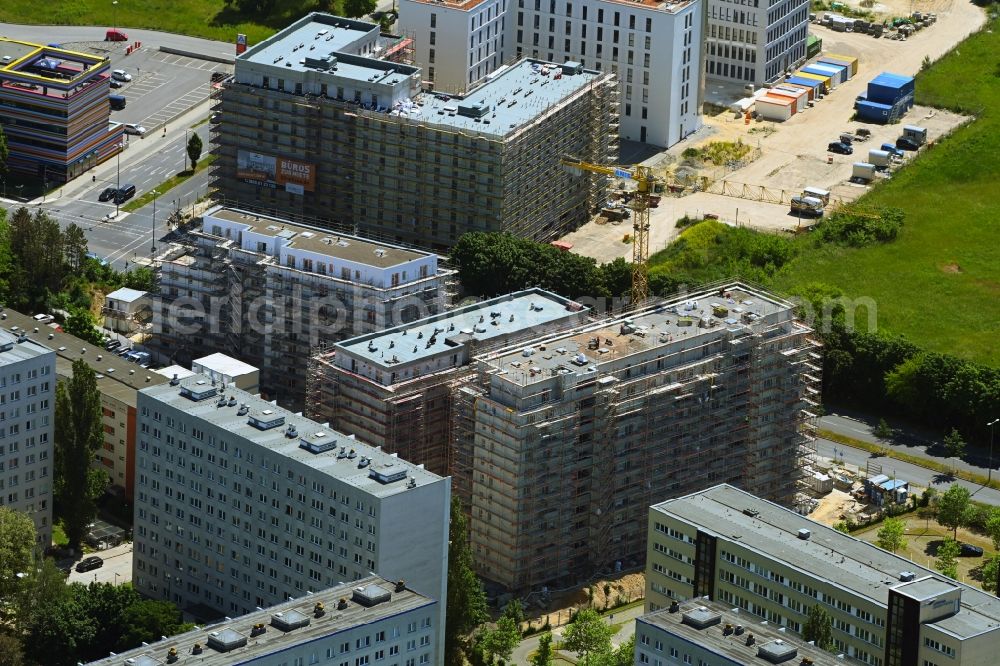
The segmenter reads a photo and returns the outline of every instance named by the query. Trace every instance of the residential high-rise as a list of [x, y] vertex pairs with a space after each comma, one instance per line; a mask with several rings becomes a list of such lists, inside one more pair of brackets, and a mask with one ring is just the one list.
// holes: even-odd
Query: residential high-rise
[[707, 22], [705, 38], [705, 76], [710, 79], [757, 86], [774, 81], [806, 59], [806, 44], [809, 20], [809, 2], [805, 0], [779, 0], [764, 2], [757, 0], [705, 0], [707, 4]]
[[223, 120], [211, 127], [217, 160], [213, 166], [213, 183], [227, 201], [242, 208], [267, 211], [372, 238], [440, 249], [450, 247], [466, 231], [504, 231], [541, 241], [552, 240], [586, 223], [605, 197], [608, 178], [595, 174], [573, 175], [560, 166], [564, 156], [602, 164], [614, 163], [617, 156], [617, 112], [614, 76], [571, 63], [555, 64], [530, 59], [511, 66], [469, 95], [460, 97], [421, 90], [421, 69], [380, 57], [395, 48], [395, 40], [380, 35], [376, 24], [311, 13], [236, 58], [234, 75], [212, 93]]
[[441, 475], [450, 474], [454, 466], [451, 425], [453, 386], [466, 374], [473, 372], [472, 357], [482, 352], [571, 327], [586, 321], [588, 310], [581, 305], [540, 289], [530, 289], [468, 305], [408, 324], [342, 341], [312, 358], [308, 415], [319, 421], [328, 421], [337, 430], [357, 436], [360, 440], [385, 449]]
[[150, 345], [165, 362], [186, 364], [212, 350], [235, 356], [260, 368], [260, 383], [267, 396], [296, 411], [303, 409], [308, 358], [318, 349], [333, 342], [437, 313], [444, 307], [445, 282], [454, 274], [440, 265], [437, 255], [296, 224], [286, 220], [219, 206], [204, 213], [201, 229], [188, 233], [188, 241], [169, 250], [157, 264], [159, 290], [153, 301], [153, 338]]
[[37, 177], [39, 183], [55, 184], [71, 180], [121, 151], [124, 140], [123, 125], [110, 122], [110, 107], [109, 103], [111, 62], [108, 57], [0, 37], [0, 123], [7, 137], [9, 152], [7, 164], [10, 170]]
[[810, 609], [818, 605], [832, 618], [834, 649], [872, 666], [978, 666], [995, 663], [996, 648], [1000, 643], [1000, 599], [964, 584], [739, 489], [725, 484], [652, 506], [649, 511], [646, 603], [647, 611], [668, 608], [674, 601], [706, 597], [739, 609], [757, 622], [764, 620], [793, 634], [802, 633]]
[[339, 585], [299, 598], [184, 633], [92, 662], [86, 666], [150, 666], [173, 663], [206, 666], [231, 666], [235, 664], [253, 664], [257, 666], [281, 666], [315, 664], [377, 664], [381, 662], [417, 665], [442, 664], [441, 649], [435, 629], [441, 614], [441, 602], [409, 590], [405, 581], [391, 582], [376, 576], [370, 576], [353, 583]]
[[661, 146], [673, 145], [701, 127], [703, 0], [668, 2], [648, 0], [400, 0], [400, 29], [414, 36], [414, 58], [436, 90], [468, 91], [498, 75], [512, 59], [523, 56], [557, 62], [571, 60], [617, 75], [621, 138]]
[[28, 514], [35, 523], [37, 547], [44, 549], [51, 545], [54, 465], [55, 353], [50, 349], [24, 336], [19, 330], [14, 332], [0, 330], [0, 471], [0, 505]]
[[444, 621], [442, 600], [446, 599], [450, 497], [449, 480], [233, 387], [213, 384], [206, 376], [194, 375], [140, 391], [133, 567], [133, 582], [141, 594], [170, 600], [184, 607], [203, 605], [233, 617], [376, 573], [391, 580], [405, 579], [416, 591], [439, 601], [435, 642], [442, 643]]
[[647, 507], [652, 503], [728, 481], [781, 502], [792, 503], [799, 478], [802, 456], [812, 438], [805, 432], [817, 394], [819, 348], [810, 328], [795, 320], [794, 305], [742, 283], [725, 283], [623, 316], [604, 320], [477, 357], [477, 372], [457, 387], [454, 410], [455, 489], [470, 508], [469, 535], [478, 572], [489, 581], [514, 592], [579, 582], [598, 571], [641, 564], [645, 558]]

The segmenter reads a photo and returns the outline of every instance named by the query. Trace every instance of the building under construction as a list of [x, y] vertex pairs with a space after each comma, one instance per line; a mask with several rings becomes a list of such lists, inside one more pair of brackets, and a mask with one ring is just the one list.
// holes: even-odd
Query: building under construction
[[187, 241], [172, 248], [157, 261], [158, 292], [153, 299], [153, 348], [164, 362], [188, 364], [192, 359], [219, 351], [258, 366], [268, 399], [276, 399], [286, 408], [301, 412], [305, 396], [308, 360], [314, 352], [333, 342], [419, 319], [443, 310], [446, 282], [455, 273], [440, 266], [434, 254], [292, 224], [284, 220], [219, 206], [205, 212], [200, 229], [189, 232]]
[[211, 95], [222, 122], [213, 125], [211, 137], [217, 159], [212, 168], [213, 184], [227, 202], [245, 209], [269, 211], [293, 219], [313, 219], [330, 228], [355, 229], [361, 235], [439, 249], [451, 246], [466, 231], [504, 231], [541, 241], [552, 240], [585, 223], [605, 198], [607, 177], [593, 173], [580, 178], [561, 169], [560, 159], [567, 155], [596, 164], [612, 163], [617, 159], [618, 97], [616, 76], [571, 62], [557, 64], [525, 59], [492, 75], [483, 85], [461, 97], [421, 91], [421, 69], [385, 58], [397, 58], [398, 43], [381, 35], [376, 24], [311, 13], [236, 58], [234, 76], [220, 83]]
[[588, 312], [582, 305], [537, 288], [494, 298], [380, 332], [372, 333], [340, 342], [314, 356], [310, 370], [310, 390], [307, 402], [308, 416], [318, 422], [328, 422], [339, 431], [354, 435], [360, 440], [424, 466], [438, 475], [449, 475], [455, 464], [452, 454], [451, 414], [453, 386], [474, 369], [470, 364], [477, 354], [557, 331], [575, 328], [586, 321]]
[[810, 430], [819, 393], [819, 348], [810, 328], [795, 320], [792, 305], [754, 287], [729, 282], [614, 319], [608, 319], [476, 357], [477, 370], [457, 386], [453, 404], [454, 488], [470, 506], [470, 537], [478, 573], [499, 587], [514, 592], [576, 583], [600, 571], [634, 567], [645, 560], [648, 506], [720, 483], [730, 483], [787, 506], [793, 502], [804, 458], [811, 446]]

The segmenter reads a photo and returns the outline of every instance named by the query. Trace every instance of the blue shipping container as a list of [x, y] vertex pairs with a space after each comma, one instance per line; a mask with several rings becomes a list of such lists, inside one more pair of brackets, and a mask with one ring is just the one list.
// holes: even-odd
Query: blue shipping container
[[792, 76], [786, 80], [788, 83], [806, 86], [813, 88], [818, 93], [822, 85], [820, 81], [801, 77]]
[[870, 100], [886, 104], [892, 104], [905, 97], [914, 95], [914, 78], [888, 73], [882, 73], [870, 82], [868, 86], [868, 96]]
[[888, 121], [893, 106], [869, 101], [858, 101], [855, 105], [858, 119], [864, 121], [886, 124]]

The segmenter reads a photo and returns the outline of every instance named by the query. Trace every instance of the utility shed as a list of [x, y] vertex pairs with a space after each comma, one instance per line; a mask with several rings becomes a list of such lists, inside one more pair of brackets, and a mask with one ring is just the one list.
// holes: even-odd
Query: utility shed
[[789, 119], [795, 112], [795, 100], [790, 97], [785, 97], [768, 94], [758, 99], [755, 105], [755, 110], [760, 117], [766, 120], [781, 122]]

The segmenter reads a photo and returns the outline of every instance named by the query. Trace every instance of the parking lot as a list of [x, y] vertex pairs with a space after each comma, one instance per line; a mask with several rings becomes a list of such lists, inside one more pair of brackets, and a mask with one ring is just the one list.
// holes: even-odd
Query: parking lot
[[111, 56], [112, 69], [122, 69], [132, 77], [132, 81], [112, 90], [112, 94], [123, 95], [127, 101], [126, 108], [111, 112], [112, 121], [141, 125], [151, 132], [207, 98], [210, 92], [210, 79], [212, 72], [219, 71], [231, 72], [233, 66], [215, 62], [160, 52], [156, 47], [144, 45], [130, 54], [126, 54], [126, 45], [122, 43], [90, 42], [69, 42], [62, 45], [66, 49], [86, 51]]
[[[834, 200], [852, 201], [866, 192], [870, 187], [849, 182], [853, 163], [867, 160], [868, 150], [896, 140], [906, 123], [926, 127], [929, 141], [935, 141], [965, 120], [956, 114], [915, 106], [896, 125], [877, 125], [850, 121], [856, 96], [865, 90], [868, 82], [882, 71], [911, 75], [917, 72], [925, 55], [934, 60], [983, 23], [983, 11], [968, 3], [934, 0], [931, 10], [938, 12], [938, 22], [902, 43], [854, 33], [839, 33], [814, 24], [809, 30], [824, 39], [823, 51], [860, 57], [859, 73], [810, 108], [783, 123], [752, 122], [748, 125], [729, 112], [705, 119], [706, 129], [645, 163], [655, 169], [676, 160], [683, 150], [711, 141], [742, 141], [762, 150], [760, 158], [725, 175], [726, 181], [755, 188], [767, 188], [797, 194], [808, 185], [831, 191]], [[788, 205], [701, 192], [676, 198], [664, 196], [658, 208], [651, 211], [650, 252], [660, 250], [677, 236], [675, 221], [685, 215], [715, 214], [725, 222], [769, 230], [791, 230], [799, 226], [799, 220], [790, 214]], [[618, 225], [590, 223], [563, 239], [574, 244], [574, 251], [606, 262], [617, 257], [631, 257], [631, 245], [622, 242], [624, 234], [632, 231], [630, 221]], [[827, 147], [843, 131], [853, 131], [862, 126], [873, 131], [871, 140], [855, 145], [853, 155], [834, 155], [831, 164]]]

